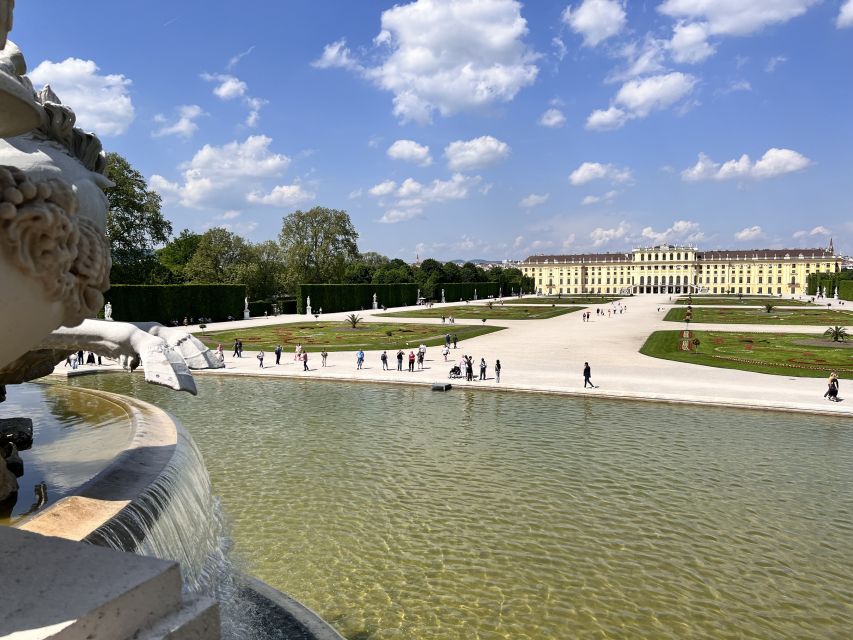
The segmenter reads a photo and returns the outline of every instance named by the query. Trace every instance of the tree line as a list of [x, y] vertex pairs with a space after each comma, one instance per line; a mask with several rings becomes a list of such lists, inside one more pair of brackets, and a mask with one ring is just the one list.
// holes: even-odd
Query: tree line
[[107, 230], [111, 245], [113, 262], [111, 281], [116, 284], [245, 284], [253, 300], [266, 300], [295, 294], [298, 284], [370, 284], [417, 283], [426, 297], [437, 297], [436, 284], [444, 282], [500, 282], [505, 292], [531, 287], [519, 269], [495, 267], [488, 271], [470, 262], [461, 265], [429, 259], [414, 265], [373, 252], [360, 252], [357, 243], [359, 236], [347, 212], [317, 206], [307, 211], [298, 210], [284, 217], [278, 239], [254, 243], [223, 227], [214, 227], [200, 234], [186, 229], [174, 236], [171, 223], [163, 216], [160, 195], [149, 188], [143, 176], [116, 152], [107, 155], [107, 176], [115, 185], [105, 190], [109, 205]]

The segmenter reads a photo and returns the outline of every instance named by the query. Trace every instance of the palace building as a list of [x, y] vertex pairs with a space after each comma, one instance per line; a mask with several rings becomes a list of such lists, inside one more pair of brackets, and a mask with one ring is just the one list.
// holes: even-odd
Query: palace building
[[634, 249], [628, 253], [611, 253], [531, 256], [518, 265], [524, 275], [533, 278], [537, 292], [543, 294], [684, 294], [688, 293], [766, 295], [796, 295], [805, 293], [807, 275], [818, 272], [835, 272], [840, 270], [842, 257], [836, 255], [831, 240], [828, 248], [788, 249], [714, 250], [703, 251], [694, 246], [664, 245]]

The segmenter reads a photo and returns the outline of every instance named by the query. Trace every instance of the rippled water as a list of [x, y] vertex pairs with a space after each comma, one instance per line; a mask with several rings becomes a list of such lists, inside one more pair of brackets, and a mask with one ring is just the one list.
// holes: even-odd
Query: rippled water
[[853, 422], [848, 419], [465, 390], [441, 394], [422, 388], [284, 380], [200, 377], [198, 399], [142, 384], [140, 376], [83, 377], [76, 383], [139, 396], [172, 411], [184, 422], [203, 452], [216, 490], [231, 518], [238, 551], [255, 575], [313, 607], [351, 640], [405, 639], [728, 638], [847, 638], [853, 626]]
[[33, 448], [19, 452], [24, 464], [24, 475], [18, 479], [19, 490], [10, 518], [4, 518], [0, 508], [0, 525], [14, 523], [21, 518], [55, 502], [96, 475], [110, 460], [127, 446], [131, 436], [129, 418], [119, 405], [94, 395], [74, 391], [59, 385], [25, 384], [7, 386], [8, 399], [0, 405], [0, 418], [27, 417], [33, 420]]

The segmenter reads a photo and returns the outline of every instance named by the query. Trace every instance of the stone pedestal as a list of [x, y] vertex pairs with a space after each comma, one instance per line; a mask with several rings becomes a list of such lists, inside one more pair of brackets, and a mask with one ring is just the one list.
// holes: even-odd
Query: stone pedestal
[[250, 311], [248, 310], [244, 310], [243, 315], [243, 319], [247, 320], [251, 318]]

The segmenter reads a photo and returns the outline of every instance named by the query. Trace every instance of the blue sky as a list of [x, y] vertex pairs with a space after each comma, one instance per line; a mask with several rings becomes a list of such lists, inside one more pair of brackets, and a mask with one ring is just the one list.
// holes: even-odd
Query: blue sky
[[404, 258], [522, 258], [529, 254], [620, 250], [660, 242], [690, 242], [706, 248], [824, 246], [831, 234], [841, 251], [853, 253], [853, 80], [853, 0], [578, 0], [571, 2], [496, 0], [338, 1], [146, 2], [28, 0], [17, 4], [11, 39], [23, 49], [35, 85], [50, 83], [63, 101], [76, 109], [80, 126], [100, 133], [106, 149], [124, 154], [164, 197], [164, 211], [177, 231], [224, 226], [255, 241], [276, 237], [285, 214], [317, 205], [348, 210], [360, 234], [359, 248]]

